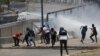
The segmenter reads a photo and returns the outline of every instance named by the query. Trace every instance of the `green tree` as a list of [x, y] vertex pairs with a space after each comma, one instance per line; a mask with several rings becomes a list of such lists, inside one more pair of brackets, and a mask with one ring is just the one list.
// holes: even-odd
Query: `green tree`
[[9, 1], [7, 0], [0, 0], [1, 5], [2, 4], [5, 4]]
[[0, 12], [4, 11], [3, 10], [3, 7], [2, 9], [1, 5], [6, 4], [7, 4], [8, 0], [0, 0]]
[[1, 6], [4, 0], [0, 0], [0, 12], [2, 12], [2, 10]]
[[9, 6], [10, 2], [14, 1], [17, 2], [17, 1], [21, 2], [25, 2], [25, 0], [0, 0], [0, 13], [1, 11], [2, 13], [3, 9], [1, 6], [3, 4], [7, 4], [8, 6], [8, 10], [9, 8]]
[[4, 11], [3, 10], [3, 7], [2, 9], [1, 5], [6, 4], [8, 5], [8, 10], [9, 8], [10, 1], [13, 1], [11, 0], [0, 0], [0, 12]]

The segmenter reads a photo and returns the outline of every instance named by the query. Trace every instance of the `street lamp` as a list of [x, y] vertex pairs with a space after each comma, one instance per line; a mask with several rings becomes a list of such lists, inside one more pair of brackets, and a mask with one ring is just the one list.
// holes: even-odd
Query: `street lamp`
[[43, 0], [41, 0], [41, 18], [42, 28], [44, 24], [44, 18], [43, 7]]

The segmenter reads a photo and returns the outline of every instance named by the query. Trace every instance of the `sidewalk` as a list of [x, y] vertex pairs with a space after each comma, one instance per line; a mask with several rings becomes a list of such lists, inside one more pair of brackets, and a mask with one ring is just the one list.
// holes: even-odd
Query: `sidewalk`
[[[94, 43], [96, 42], [92, 43], [90, 39], [88, 39], [84, 40], [84, 44], [83, 45], [80, 41], [80, 39], [69, 39], [68, 42], [68, 46], [69, 48], [80, 49], [90, 49], [88, 48], [93, 49], [100, 47], [100, 41], [97, 42], [99, 43]], [[51, 47], [51, 44], [46, 45], [45, 43], [41, 44], [40, 45], [40, 40], [37, 40], [36, 42], [36, 46], [39, 47], [43, 47], [43, 48], [47, 47]], [[2, 44], [2, 48], [13, 48], [14, 44], [15, 43], [12, 43], [8, 44]], [[27, 43], [21, 43], [20, 41], [20, 48], [27, 47], [26, 44]], [[55, 47], [59, 47], [59, 42], [56, 42]]]
[[[70, 52], [71, 50], [70, 55], [71, 56], [100, 56], [100, 41], [97, 42], [99, 43], [92, 43], [90, 39], [86, 39], [84, 42], [84, 43], [83, 45], [80, 41], [80, 39], [69, 39], [68, 42], [68, 48]], [[48, 45], [44, 44], [40, 44], [40, 40], [38, 40], [37, 42], [36, 40], [37, 47], [36, 48], [32, 47], [28, 47], [27, 48], [26, 43], [22, 43], [24, 44], [20, 43], [20, 47], [15, 47], [14, 48], [13, 43], [9, 44], [2, 44], [2, 48], [0, 49], [37, 49], [41, 50], [44, 49], [42, 50], [51, 49], [51, 44]], [[59, 46], [59, 42], [56, 42], [54, 49], [58, 48], [57, 49], [60, 47]]]
[[73, 56], [100, 56], [100, 49], [96, 49], [92, 50], [89, 50], [81, 51], [70, 55]]

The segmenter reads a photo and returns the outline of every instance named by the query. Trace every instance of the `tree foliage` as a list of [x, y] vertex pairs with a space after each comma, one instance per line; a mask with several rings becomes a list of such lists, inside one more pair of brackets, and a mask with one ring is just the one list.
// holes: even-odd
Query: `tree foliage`
[[1, 5], [2, 4], [4, 4], [8, 1], [6, 0], [0, 0]]
[[3, 8], [1, 6], [2, 4], [6, 4], [6, 5], [10, 4], [10, 2], [14, 1], [18, 1], [23, 2], [26, 0], [0, 0], [0, 10], [1, 12]]

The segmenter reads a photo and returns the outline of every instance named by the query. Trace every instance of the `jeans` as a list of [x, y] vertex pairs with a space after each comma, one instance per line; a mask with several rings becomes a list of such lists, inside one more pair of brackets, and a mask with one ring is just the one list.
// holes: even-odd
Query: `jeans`
[[35, 37], [29, 37], [28, 39], [28, 43], [30, 47], [32, 45], [31, 42], [35, 45], [33, 46], [36, 47], [35, 41]]

